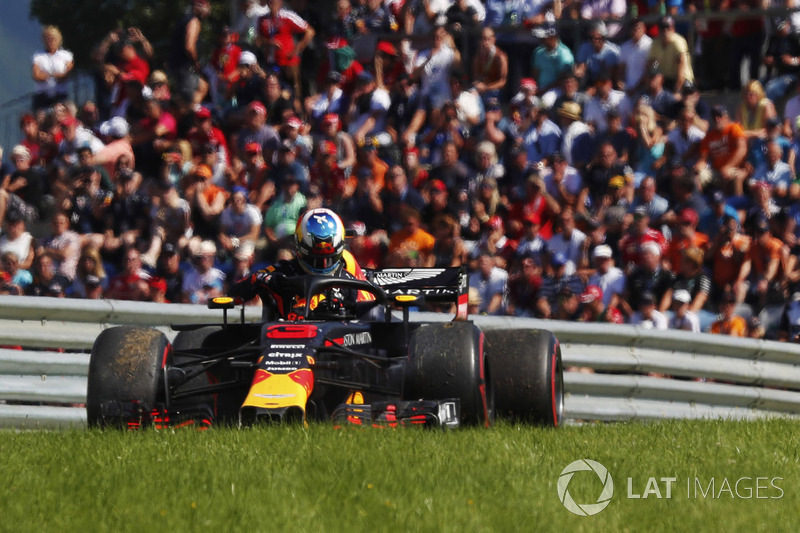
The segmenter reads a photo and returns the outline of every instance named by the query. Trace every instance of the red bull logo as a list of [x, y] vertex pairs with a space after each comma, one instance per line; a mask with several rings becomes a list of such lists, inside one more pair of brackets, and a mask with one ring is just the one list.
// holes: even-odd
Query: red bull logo
[[323, 241], [324, 242], [319, 242], [315, 244], [314, 249], [314, 253], [322, 255], [329, 255], [335, 253], [335, 249], [333, 245], [329, 242]]

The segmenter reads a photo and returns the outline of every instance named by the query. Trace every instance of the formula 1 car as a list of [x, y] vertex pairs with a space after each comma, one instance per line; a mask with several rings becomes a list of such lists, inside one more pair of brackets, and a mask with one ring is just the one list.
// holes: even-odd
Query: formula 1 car
[[[99, 335], [92, 349], [88, 379], [87, 411], [89, 426], [156, 427], [248, 425], [264, 422], [327, 420], [339, 425], [428, 426], [490, 425], [498, 415], [550, 426], [561, 425], [563, 408], [563, 382], [560, 346], [552, 333], [544, 330], [482, 329], [467, 319], [467, 277], [463, 268], [424, 269], [423, 268], [370, 270], [367, 281], [323, 276], [299, 276], [282, 280], [287, 290], [296, 294], [292, 317], [251, 323], [244, 320], [228, 320], [228, 311], [240, 303], [229, 297], [211, 299], [208, 307], [222, 309], [222, 323], [173, 326], [178, 332], [173, 343], [158, 329], [127, 326], [108, 328]], [[418, 322], [410, 319], [409, 309], [425, 303], [457, 305], [456, 319], [448, 322]], [[373, 296], [370, 300], [348, 302], [342, 291], [362, 291]], [[402, 308], [402, 319], [392, 316], [391, 307]]]

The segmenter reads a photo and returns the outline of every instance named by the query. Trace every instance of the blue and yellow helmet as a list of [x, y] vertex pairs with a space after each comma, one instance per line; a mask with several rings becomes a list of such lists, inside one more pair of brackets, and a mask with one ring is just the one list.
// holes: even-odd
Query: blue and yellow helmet
[[310, 274], [328, 275], [333, 273], [339, 264], [344, 250], [345, 236], [344, 224], [338, 215], [326, 208], [319, 208], [307, 211], [299, 220], [295, 233], [298, 259], [302, 268]]

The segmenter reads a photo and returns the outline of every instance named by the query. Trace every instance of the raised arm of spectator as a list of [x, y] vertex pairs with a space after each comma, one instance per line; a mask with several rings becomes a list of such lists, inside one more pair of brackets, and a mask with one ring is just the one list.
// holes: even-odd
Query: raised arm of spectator
[[139, 43], [141, 48], [141, 57], [148, 61], [152, 60], [154, 53], [153, 47], [149, 41], [144, 35], [139, 28], [132, 27], [128, 29], [128, 40], [132, 43]]

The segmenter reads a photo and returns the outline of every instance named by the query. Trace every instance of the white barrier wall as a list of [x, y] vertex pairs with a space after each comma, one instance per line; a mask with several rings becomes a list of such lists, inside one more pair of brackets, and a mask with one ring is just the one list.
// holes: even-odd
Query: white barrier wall
[[[646, 330], [628, 325], [588, 324], [503, 317], [475, 316], [474, 321], [484, 329], [525, 328], [550, 329], [559, 339], [565, 366], [566, 418], [576, 420], [611, 420], [708, 417], [741, 418], [800, 415], [800, 345], [686, 332]], [[221, 322], [221, 312], [194, 305], [142, 303], [97, 300], [71, 300], [35, 297], [0, 296], [0, 363], [0, 402], [0, 427], [60, 427], [85, 425], [85, 410], [77, 405], [85, 401], [89, 353], [59, 353], [55, 349], [88, 351], [99, 332], [112, 325], [131, 324], [158, 326], [166, 332], [165, 324]], [[450, 321], [450, 314], [412, 313], [412, 319]], [[260, 308], [246, 308], [247, 320], [260, 320]], [[229, 318], [238, 320], [239, 309], [229, 313]], [[26, 351], [8, 348], [23, 345]]]

